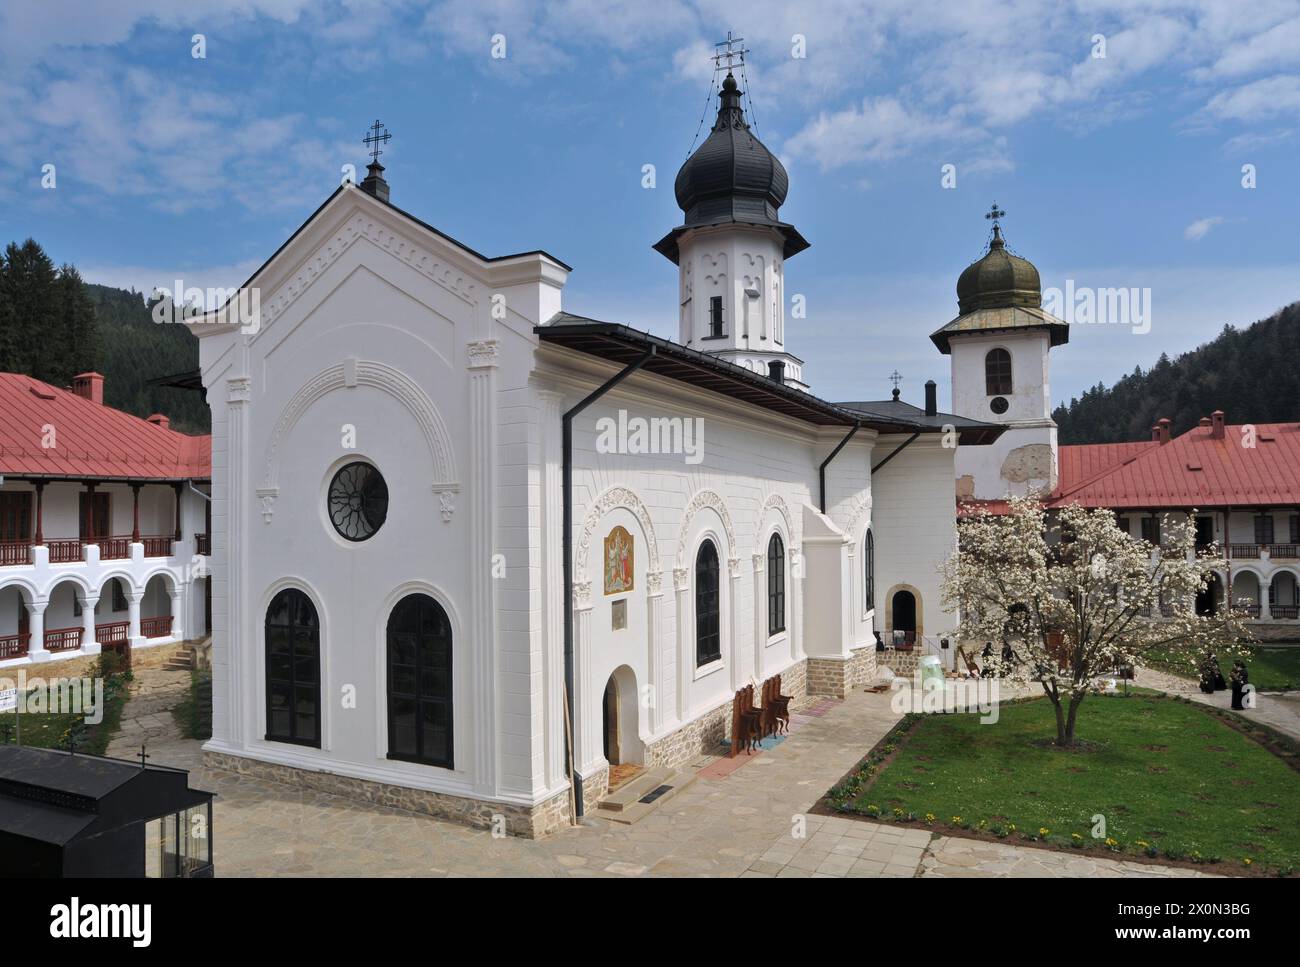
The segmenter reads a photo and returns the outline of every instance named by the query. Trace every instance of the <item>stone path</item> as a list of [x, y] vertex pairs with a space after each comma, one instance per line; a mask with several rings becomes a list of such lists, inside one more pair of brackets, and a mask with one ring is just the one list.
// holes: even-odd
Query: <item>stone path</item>
[[107, 746], [106, 755], [131, 760], [137, 757], [142, 742], [146, 743], [150, 762], [193, 770], [201, 766], [200, 742], [181, 738], [172, 710], [186, 698], [191, 682], [190, 671], [159, 667], [136, 669], [130, 688], [129, 697], [123, 711], [120, 729]]
[[153, 762], [191, 769], [191, 785], [216, 792], [213, 845], [218, 876], [518, 876], [541, 877], [696, 876], [802, 877], [1023, 876], [1188, 876], [1196, 871], [1046, 851], [1016, 845], [931, 836], [928, 831], [838, 817], [808, 815], [807, 810], [897, 722], [888, 694], [855, 693], [806, 721], [786, 740], [719, 777], [704, 768], [717, 760], [707, 756], [695, 764], [705, 773], [657, 810], [632, 826], [592, 818], [543, 840], [495, 839], [490, 834], [404, 811], [200, 767], [200, 742], [178, 738], [170, 710], [188, 687], [187, 674], [154, 670], [140, 673], [122, 728], [109, 753], [128, 758], [138, 751], [140, 736], [147, 735]]
[[[1237, 714], [1258, 721], [1300, 741], [1300, 692], [1263, 692], [1256, 695], [1254, 709], [1239, 710]], [[1139, 666], [1135, 683], [1141, 686], [1161, 690], [1222, 709], [1231, 709], [1231, 690], [1223, 690], [1208, 694], [1201, 692], [1197, 681], [1166, 672]]]

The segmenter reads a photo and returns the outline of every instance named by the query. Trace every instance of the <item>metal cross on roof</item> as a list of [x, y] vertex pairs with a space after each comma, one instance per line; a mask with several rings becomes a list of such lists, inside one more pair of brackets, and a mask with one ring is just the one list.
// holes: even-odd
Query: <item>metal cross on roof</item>
[[904, 377], [895, 369], [888, 378], [893, 384], [895, 390], [897, 391]]
[[140, 751], [136, 756], [140, 761], [142, 769], [146, 768], [146, 761], [152, 757], [146, 754], [146, 743], [142, 741]]
[[[377, 163], [382, 151], [379, 145], [388, 143], [392, 136], [378, 119], [370, 127], [371, 134], [363, 138], [363, 144], [371, 146], [370, 151], [373, 161]], [[382, 129], [383, 133], [379, 134]]]
[[1006, 216], [1006, 211], [999, 208], [996, 202], [994, 202], [989, 212], [985, 214], [985, 218], [993, 221], [996, 227], [1001, 218]]
[[[732, 32], [728, 31], [726, 40], [715, 44], [715, 53], [713, 57], [715, 64], [715, 72], [725, 68], [721, 60], [726, 59], [725, 69], [731, 73], [734, 60], [738, 58], [740, 66], [744, 66], [744, 55], [749, 52], [743, 45], [743, 38], [733, 38]], [[739, 45], [739, 50], [734, 48]], [[726, 47], [725, 51], [720, 48]]]

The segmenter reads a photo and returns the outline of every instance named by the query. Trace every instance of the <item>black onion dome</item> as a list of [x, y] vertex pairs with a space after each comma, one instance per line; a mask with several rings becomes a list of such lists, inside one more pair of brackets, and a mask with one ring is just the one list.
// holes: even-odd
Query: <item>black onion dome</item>
[[1040, 275], [1035, 266], [1027, 260], [1007, 251], [999, 227], [995, 225], [993, 239], [986, 254], [963, 271], [959, 277], [957, 287], [960, 315], [978, 310], [1015, 307], [1040, 308], [1042, 303]]
[[729, 73], [723, 82], [718, 117], [707, 139], [679, 170], [674, 186], [678, 205], [685, 213], [685, 225], [710, 224], [722, 221], [752, 221], [769, 224], [777, 221], [777, 213], [788, 192], [788, 175], [783, 165], [754, 135], [745, 121], [740, 92], [734, 76]]
[[655, 244], [654, 248], [675, 263], [678, 259], [678, 241], [687, 231], [704, 226], [727, 224], [744, 224], [772, 227], [784, 237], [783, 254], [787, 259], [810, 245], [793, 226], [780, 221], [778, 211], [788, 193], [789, 179], [785, 167], [754, 135], [746, 121], [741, 103], [742, 94], [733, 75], [729, 73], [723, 82], [717, 119], [708, 137], [679, 170], [674, 186], [677, 203], [685, 214], [684, 223]]

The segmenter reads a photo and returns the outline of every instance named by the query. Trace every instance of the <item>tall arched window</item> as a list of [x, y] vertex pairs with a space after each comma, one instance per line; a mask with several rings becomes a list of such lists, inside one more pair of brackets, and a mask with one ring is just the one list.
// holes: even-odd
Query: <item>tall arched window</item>
[[697, 650], [697, 667], [721, 659], [720, 638], [719, 561], [717, 551], [712, 541], [706, 539], [698, 551], [695, 566], [695, 607]]
[[784, 544], [779, 534], [774, 533], [769, 541], [767, 552], [768, 586], [768, 632], [770, 636], [786, 630], [785, 609], [785, 589]]
[[1006, 349], [994, 348], [987, 353], [985, 361], [986, 375], [986, 393], [990, 396], [1010, 395], [1013, 391], [1011, 356]]
[[870, 527], [866, 533], [864, 544], [864, 611], [871, 611], [874, 607], [874, 536]]
[[450, 622], [442, 606], [430, 596], [418, 593], [405, 596], [394, 608], [387, 624], [388, 696], [388, 757], [448, 768], [453, 768], [452, 705], [452, 636]]
[[266, 704], [267, 740], [320, 747], [320, 626], [316, 609], [308, 596], [297, 588], [288, 588], [276, 594], [267, 610], [265, 623], [266, 673]]

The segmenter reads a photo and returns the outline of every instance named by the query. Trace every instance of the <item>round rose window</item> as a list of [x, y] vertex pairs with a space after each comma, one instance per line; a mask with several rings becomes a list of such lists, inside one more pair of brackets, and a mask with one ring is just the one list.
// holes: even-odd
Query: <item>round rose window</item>
[[384, 479], [377, 469], [368, 463], [354, 462], [342, 467], [333, 477], [328, 490], [328, 510], [331, 522], [339, 535], [350, 541], [363, 541], [374, 535], [385, 522], [388, 506], [388, 489]]

